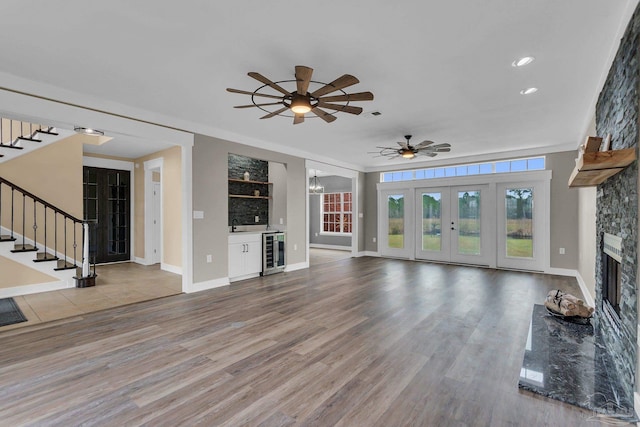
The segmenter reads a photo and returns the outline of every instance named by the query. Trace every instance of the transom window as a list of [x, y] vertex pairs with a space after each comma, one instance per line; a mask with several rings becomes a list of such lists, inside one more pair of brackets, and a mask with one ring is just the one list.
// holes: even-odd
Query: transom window
[[341, 193], [327, 193], [323, 194], [321, 207], [322, 211], [322, 233], [331, 234], [352, 234], [352, 192], [343, 192]]
[[434, 168], [407, 170], [381, 173], [381, 182], [392, 182], [416, 180], [475, 175], [529, 171], [545, 169], [545, 157], [537, 157], [535, 158], [518, 159], [472, 164], [468, 164], [453, 166]]

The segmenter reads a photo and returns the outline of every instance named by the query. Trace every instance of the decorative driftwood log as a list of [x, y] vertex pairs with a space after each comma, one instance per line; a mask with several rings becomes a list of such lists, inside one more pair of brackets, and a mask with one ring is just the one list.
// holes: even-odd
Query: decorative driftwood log
[[560, 290], [553, 290], [548, 293], [544, 304], [547, 308], [556, 313], [566, 316], [577, 316], [587, 318], [591, 317], [595, 309], [584, 304], [584, 301], [570, 294], [565, 293]]

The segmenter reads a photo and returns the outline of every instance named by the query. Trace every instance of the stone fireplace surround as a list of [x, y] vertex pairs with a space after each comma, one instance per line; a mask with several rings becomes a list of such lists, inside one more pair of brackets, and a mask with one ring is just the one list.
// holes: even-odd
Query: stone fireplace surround
[[[618, 418], [636, 421], [633, 403], [638, 365], [638, 302], [636, 293], [638, 261], [638, 167], [635, 161], [630, 165], [598, 186], [596, 196], [595, 313], [589, 325], [567, 325], [563, 319], [552, 318], [540, 304], [534, 307], [529, 336], [518, 387]], [[640, 6], [637, 7], [627, 27], [596, 105], [596, 134], [602, 137], [611, 135], [611, 150], [637, 148], [639, 139], [640, 43]], [[605, 276], [605, 234], [612, 235], [620, 242], [618, 271], [620, 296], [617, 310], [603, 310], [603, 292]]]
[[[636, 284], [637, 265], [638, 199], [637, 195], [638, 179], [637, 160], [620, 172], [598, 185], [596, 201], [596, 236], [597, 242], [595, 278], [595, 312], [593, 320], [594, 333], [601, 338], [606, 350], [612, 357], [613, 363], [625, 395], [633, 395], [635, 388], [635, 374], [637, 363], [637, 328], [638, 322]], [[638, 121], [640, 60], [639, 56], [640, 18], [639, 8], [635, 10], [626, 30], [596, 105], [596, 129], [598, 137], [611, 134], [611, 149], [615, 150], [636, 147], [639, 138]], [[605, 277], [604, 233], [620, 237], [621, 247], [620, 266], [620, 289], [619, 322], [603, 310], [603, 281]]]

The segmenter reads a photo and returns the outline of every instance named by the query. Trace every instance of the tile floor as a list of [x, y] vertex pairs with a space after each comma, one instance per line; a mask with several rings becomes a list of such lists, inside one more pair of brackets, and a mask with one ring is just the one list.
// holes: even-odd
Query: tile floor
[[7, 326], [0, 327], [0, 330], [7, 330], [36, 324], [81, 316], [86, 313], [181, 293], [181, 276], [176, 274], [160, 270], [159, 264], [151, 266], [144, 266], [133, 263], [119, 263], [115, 264], [97, 266], [96, 271], [98, 275], [95, 287], [83, 288], [72, 288], [21, 296], [13, 298], [29, 321]]
[[351, 251], [335, 250], [331, 249], [309, 248], [309, 262], [310, 266], [318, 265], [343, 259], [350, 258], [351, 256]]

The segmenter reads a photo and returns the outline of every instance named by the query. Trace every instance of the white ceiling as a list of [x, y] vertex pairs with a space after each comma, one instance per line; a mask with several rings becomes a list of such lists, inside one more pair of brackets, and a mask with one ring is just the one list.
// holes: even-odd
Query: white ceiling
[[[409, 163], [405, 160], [390, 161], [367, 153], [379, 145], [392, 146], [410, 133], [416, 142], [428, 139], [453, 145], [451, 153], [442, 153], [434, 160], [449, 160], [517, 150], [550, 151], [576, 148], [592, 120], [594, 104], [621, 34], [638, 0], [417, 0], [405, 1], [367, 0], [308, 2], [279, 0], [223, 1], [80, 1], [11, 0], [3, 2], [0, 30], [0, 72], [43, 84], [39, 87], [63, 89], [67, 101], [249, 144], [284, 150], [313, 159], [369, 170]], [[338, 112], [337, 120], [329, 125], [316, 117], [294, 127], [290, 118], [258, 119], [265, 113], [256, 109], [233, 109], [250, 101], [248, 96], [228, 93], [226, 87], [252, 91], [263, 85], [246, 74], [253, 70], [275, 81], [293, 79], [294, 65], [314, 67], [313, 81], [329, 82], [348, 72], [361, 80], [346, 92], [372, 91], [375, 101], [353, 103], [365, 108], [360, 117]], [[518, 69], [511, 66], [512, 61], [527, 54], [537, 58], [531, 65]], [[530, 97], [520, 95], [520, 90], [533, 85], [541, 90]]]

